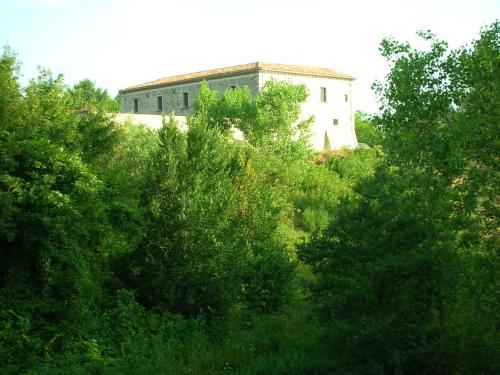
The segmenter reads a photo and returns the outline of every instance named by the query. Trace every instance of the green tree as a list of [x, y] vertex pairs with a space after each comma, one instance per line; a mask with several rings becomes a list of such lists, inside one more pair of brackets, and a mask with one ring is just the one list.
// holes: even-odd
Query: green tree
[[119, 110], [119, 106], [117, 102], [109, 97], [107, 91], [96, 87], [93, 81], [86, 79], [77, 83], [71, 88], [67, 90], [69, 101], [68, 106], [74, 110], [79, 116], [78, 129], [81, 134], [80, 143], [82, 147], [83, 157], [86, 162], [94, 163], [102, 163], [101, 159], [103, 155], [111, 155], [114, 145], [118, 142], [119, 131], [112, 115]]
[[382, 131], [373, 124], [369, 117], [366, 113], [360, 111], [356, 111], [355, 116], [355, 127], [357, 139], [359, 143], [363, 143], [367, 144], [371, 146], [380, 145], [382, 141]]
[[311, 151], [309, 145], [309, 129], [313, 118], [300, 119], [301, 106], [308, 96], [307, 89], [302, 85], [294, 85], [288, 82], [276, 81], [268, 81], [254, 99], [247, 87], [226, 90], [221, 97], [216, 90], [211, 91], [206, 83], [202, 83], [197, 99], [195, 117], [211, 126], [226, 132], [234, 127], [242, 131], [247, 141], [260, 149], [290, 161], [297, 158], [305, 159], [311, 156]]
[[99, 220], [93, 209], [100, 204], [97, 194], [101, 184], [82, 159], [81, 136], [78, 127], [79, 118], [70, 109], [68, 96], [61, 77], [54, 78], [48, 71], [41, 71], [39, 77], [31, 82], [22, 94], [17, 80], [15, 56], [7, 50], [0, 58], [1, 89], [0, 96], [3, 103], [0, 121], [0, 199], [2, 203], [0, 237], [1, 261], [0, 272], [0, 311], [1, 317], [0, 360], [5, 366], [3, 371], [15, 373], [28, 366], [39, 356], [48, 355], [54, 347], [59, 347], [79, 334], [81, 328], [87, 325], [100, 294], [98, 271], [100, 257], [93, 238]]
[[492, 373], [498, 372], [498, 319], [494, 312], [498, 307], [497, 279], [498, 259], [492, 227], [497, 227], [497, 211], [487, 203], [498, 195], [496, 161], [498, 154], [498, 92], [491, 87], [498, 84], [499, 26], [497, 22], [483, 30], [479, 39], [469, 46], [448, 53], [446, 43], [438, 40], [429, 32], [419, 33], [431, 45], [425, 50], [415, 50], [407, 43], [385, 38], [380, 49], [392, 67], [384, 83], [374, 85], [381, 98], [382, 112], [374, 120], [384, 130], [384, 161], [373, 176], [358, 183], [357, 198], [345, 201], [339, 215], [326, 230], [301, 250], [301, 257], [311, 265], [317, 278], [312, 287], [314, 299], [327, 324], [337, 371], [352, 373]]
[[241, 130], [252, 126], [250, 125], [255, 122], [256, 112], [256, 106], [255, 101], [252, 97], [248, 87], [241, 87], [226, 90], [221, 96], [217, 90], [211, 90], [206, 82], [202, 81], [195, 104], [196, 113], [195, 115], [199, 121], [206, 123], [210, 127], [215, 127], [224, 132], [229, 132], [233, 126]]
[[89, 79], [84, 79], [75, 84], [69, 91], [73, 101], [72, 105], [74, 109], [83, 110], [90, 110], [97, 107], [101, 108], [105, 111], [112, 112], [118, 112], [120, 108], [120, 105], [117, 99], [112, 99], [108, 94], [107, 90], [96, 87], [95, 83]]
[[125, 282], [138, 292], [139, 301], [145, 306], [163, 312], [170, 311], [193, 317], [201, 314], [210, 317], [224, 315], [230, 307], [238, 303], [243, 303], [254, 309], [272, 310], [280, 306], [293, 273], [293, 262], [281, 243], [276, 231], [281, 215], [280, 204], [273, 199], [275, 192], [260, 184], [251, 163], [255, 155], [247, 146], [234, 142], [217, 128], [209, 127], [196, 117], [190, 120], [187, 134], [181, 133], [172, 117], [160, 130], [160, 144], [148, 174], [150, 178], [146, 192], [147, 200], [149, 229], [143, 242], [135, 252], [123, 259], [123, 263], [128, 265], [122, 275]]

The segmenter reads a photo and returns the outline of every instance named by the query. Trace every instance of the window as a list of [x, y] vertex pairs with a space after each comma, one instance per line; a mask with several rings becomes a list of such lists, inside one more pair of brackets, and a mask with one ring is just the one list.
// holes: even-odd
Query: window
[[320, 90], [320, 98], [321, 102], [326, 102], [327, 100], [327, 92], [325, 87], [321, 87]]
[[138, 99], [133, 99], [133, 103], [134, 113], [138, 113], [139, 111]]
[[158, 96], [157, 99], [157, 111], [159, 111], [159, 112], [163, 111], [163, 101], [162, 96]]
[[348, 102], [348, 96], [346, 93], [345, 98], [345, 102]]
[[230, 88], [234, 90], [236, 87], [235, 85], [231, 85]]
[[184, 108], [188, 108], [189, 107], [189, 103], [188, 92], [184, 92], [183, 95], [183, 106]]
[[339, 120], [337, 119], [333, 119], [333, 125], [338, 125], [339, 124]]

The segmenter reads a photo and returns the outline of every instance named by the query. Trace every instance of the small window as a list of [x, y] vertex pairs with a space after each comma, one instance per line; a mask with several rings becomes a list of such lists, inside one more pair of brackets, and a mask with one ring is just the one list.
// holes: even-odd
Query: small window
[[333, 125], [338, 125], [339, 124], [339, 120], [337, 119], [333, 119]]
[[134, 113], [138, 113], [139, 111], [138, 99], [133, 99], [133, 101]]
[[327, 91], [325, 87], [321, 87], [320, 90], [320, 98], [321, 102], [327, 102]]
[[236, 87], [235, 85], [231, 85], [230, 88], [234, 90]]
[[162, 96], [158, 96], [157, 99], [157, 111], [159, 111], [159, 112], [163, 111], [163, 101]]
[[189, 101], [188, 92], [184, 92], [183, 95], [183, 106], [184, 108], [188, 108], [189, 106]]
[[348, 102], [349, 97], [348, 96], [346, 93], [345, 98], [345, 102]]

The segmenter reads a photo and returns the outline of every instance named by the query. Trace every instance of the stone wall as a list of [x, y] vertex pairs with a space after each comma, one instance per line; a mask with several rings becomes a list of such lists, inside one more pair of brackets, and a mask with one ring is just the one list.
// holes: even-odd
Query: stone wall
[[[200, 82], [195, 82], [151, 89], [147, 89], [123, 94], [121, 96], [121, 113], [134, 113], [134, 99], [138, 100], [138, 114], [159, 114], [164, 113], [169, 114], [173, 112], [177, 115], [182, 116], [188, 116], [193, 114], [194, 110], [193, 106], [199, 90]], [[222, 92], [232, 87], [239, 87], [248, 86], [252, 95], [256, 95], [258, 91], [258, 73], [250, 74], [231, 77], [207, 80], [210, 88]], [[163, 106], [162, 110], [158, 110], [157, 99], [160, 95], [162, 99]], [[184, 93], [188, 93], [188, 106], [184, 106]]]

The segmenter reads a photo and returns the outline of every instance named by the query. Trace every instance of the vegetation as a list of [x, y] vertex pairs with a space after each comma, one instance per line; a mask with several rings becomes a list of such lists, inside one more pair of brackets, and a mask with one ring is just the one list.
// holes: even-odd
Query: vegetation
[[361, 111], [357, 111], [355, 114], [355, 128], [358, 142], [366, 144], [372, 146], [380, 145], [382, 142], [383, 131], [381, 127], [377, 127], [370, 118], [369, 115]]
[[[381, 42], [381, 52], [392, 68], [385, 80], [374, 85], [382, 103], [379, 115], [356, 114], [359, 141], [371, 147], [317, 156], [307, 146], [309, 119], [298, 123], [301, 104], [308, 95], [304, 87], [272, 81], [254, 98], [245, 87], [219, 94], [203, 84], [186, 132], [180, 131], [173, 118], [166, 118], [159, 132], [131, 124], [116, 126], [111, 114], [117, 103], [88, 79], [68, 88], [61, 79], [44, 70], [24, 88], [19, 87], [19, 59], [6, 48], [0, 58], [0, 353], [1, 374], [222, 374], [331, 374], [492, 374], [500, 372], [498, 253], [498, 151], [500, 23], [485, 28], [471, 45], [449, 52], [446, 43], [427, 32], [420, 34], [430, 45], [423, 51], [389, 38]], [[243, 131], [245, 141], [232, 137], [233, 127]]]
[[373, 175], [360, 181], [355, 188], [357, 196], [341, 203], [338, 216], [329, 227], [301, 249], [301, 258], [311, 265], [316, 278], [310, 287], [320, 315], [327, 326], [327, 341], [331, 344], [335, 372], [348, 373], [463, 374], [493, 374], [499, 371], [498, 288], [498, 207], [494, 202], [498, 200], [498, 121], [500, 50], [499, 44], [500, 26], [498, 22], [482, 31], [481, 38], [468, 47], [447, 54], [447, 45], [428, 32], [420, 35], [431, 44], [427, 51], [413, 50], [408, 44], [386, 39], [381, 44], [382, 53], [393, 67], [385, 82], [374, 85], [382, 100], [382, 112], [374, 119], [384, 130], [384, 154]]

